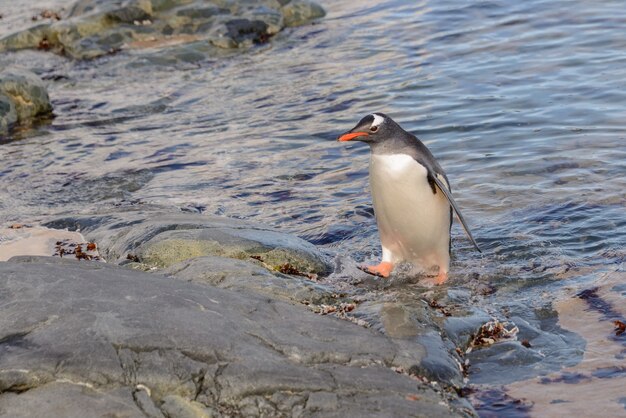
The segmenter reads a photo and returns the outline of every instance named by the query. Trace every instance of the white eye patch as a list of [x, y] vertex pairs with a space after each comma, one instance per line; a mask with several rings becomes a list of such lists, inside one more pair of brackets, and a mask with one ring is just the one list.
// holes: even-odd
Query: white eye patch
[[377, 114], [372, 114], [372, 115], [374, 118], [374, 120], [371, 125], [372, 127], [376, 127], [380, 125], [384, 122], [384, 118], [381, 116]]

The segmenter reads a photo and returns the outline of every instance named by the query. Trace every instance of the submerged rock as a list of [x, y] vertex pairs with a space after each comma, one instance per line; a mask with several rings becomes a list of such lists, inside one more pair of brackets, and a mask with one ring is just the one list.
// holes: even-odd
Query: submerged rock
[[437, 392], [428, 384], [392, 370], [400, 353], [398, 348], [382, 334], [336, 319], [317, 315], [274, 298], [180, 281], [101, 263], [81, 263], [62, 259], [30, 257], [0, 262], [0, 326], [0, 408], [2, 416], [84, 416], [85, 409], [95, 416], [279, 416], [338, 416], [342, 415], [365, 416], [467, 416], [473, 412], [451, 406], [445, 393]]
[[14, 69], [5, 69], [0, 72], [0, 136], [7, 134], [11, 128], [18, 124], [23, 125], [28, 125], [33, 123], [37, 118], [51, 113], [52, 108], [46, 87], [43, 81], [36, 75], [28, 70]]
[[323, 17], [325, 13], [321, 6], [305, 0], [280, 1], [276, 0], [253, 1], [245, 0], [216, 1], [211, 3], [198, 0], [136, 0], [120, 1], [80, 0], [69, 12], [68, 19], [47, 24], [42, 24], [0, 39], [0, 51], [30, 48], [48, 50], [77, 59], [89, 59], [116, 52], [122, 49], [137, 49], [159, 47], [175, 44], [200, 42], [209, 44], [217, 48], [236, 48], [267, 42], [269, 38], [286, 27], [303, 25], [314, 19]]

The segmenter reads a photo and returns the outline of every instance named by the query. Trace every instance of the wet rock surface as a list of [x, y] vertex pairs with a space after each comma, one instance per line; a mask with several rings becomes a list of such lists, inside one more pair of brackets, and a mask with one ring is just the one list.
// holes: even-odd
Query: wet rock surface
[[239, 48], [267, 42], [269, 38], [287, 27], [306, 24], [312, 20], [324, 16], [325, 12], [318, 4], [304, 0], [279, 1], [275, 0], [253, 1], [242, 0], [238, 1], [217, 0], [212, 2], [196, 1], [131, 0], [120, 1], [81, 0], [72, 7], [66, 17], [49, 23], [43, 23], [0, 39], [0, 51], [5, 50], [33, 49], [48, 50], [76, 59], [90, 59], [118, 52], [123, 49], [142, 49], [184, 44], [197, 44], [180, 48], [178, 52], [187, 56], [187, 60], [199, 60], [218, 53], [215, 49], [226, 49]]
[[204, 284], [196, 284], [105, 264], [36, 257], [20, 257], [0, 264], [1, 310], [0, 404], [3, 416], [31, 416], [40, 414], [82, 416], [88, 411], [94, 415], [153, 416], [157, 417], [260, 415], [273, 416], [337, 416], [346, 414], [364, 416], [455, 416], [472, 413], [450, 403], [445, 392], [436, 392], [428, 383], [391, 369], [399, 366], [402, 348], [380, 333], [334, 318], [320, 316], [267, 295], [260, 296], [244, 289], [230, 290]]
[[261, 264], [242, 260], [235, 260], [223, 257], [203, 256], [177, 263], [162, 271], [164, 275], [186, 281], [213, 285], [222, 288], [236, 290], [245, 290], [289, 301], [321, 304], [332, 298], [333, 293], [326, 288], [306, 278], [295, 276], [290, 276], [276, 272], [271, 272]]
[[9, 133], [10, 129], [17, 125], [30, 125], [38, 118], [46, 115], [50, 115], [52, 111], [52, 107], [45, 84], [38, 76], [28, 70], [13, 68], [0, 70], [0, 138]]
[[[565, 366], [573, 366], [581, 361], [586, 343], [579, 335], [560, 327], [558, 313], [550, 309], [529, 309], [526, 305], [519, 303], [510, 303], [508, 307], [509, 319], [520, 330], [515, 341], [504, 341], [473, 351], [468, 357], [472, 363], [479, 363], [482, 367], [474, 371], [472, 378], [476, 384], [506, 384], [522, 378], [534, 377], [543, 373], [538, 373], [537, 369], [539, 364], [544, 370], [555, 371]], [[517, 372], [513, 375], [504, 372], [514, 367]], [[527, 341], [527, 346], [523, 345], [521, 341]]]
[[331, 270], [325, 256], [313, 245], [292, 235], [275, 231], [262, 225], [224, 217], [172, 212], [158, 209], [140, 209], [133, 211], [123, 210], [98, 216], [68, 217], [47, 222], [47, 226], [59, 229], [79, 230], [89, 239], [98, 243], [102, 255], [111, 262], [122, 263], [134, 262], [136, 267], [144, 269], [160, 269], [169, 267], [181, 262], [203, 256], [217, 256], [261, 262], [270, 271], [279, 271], [286, 266], [290, 266], [302, 274], [325, 275]]
[[[206, 366], [188, 366], [176, 350], [165, 357], [140, 357], [156, 351], [115, 341], [114, 345], [128, 350], [116, 355], [129, 357], [122, 362], [145, 365], [143, 372], [151, 379], [133, 380], [131, 393], [134, 404], [150, 416], [191, 416], [240, 414], [332, 415], [341, 411], [368, 413], [374, 403], [382, 415], [404, 410], [395, 409], [396, 400], [422, 401], [421, 392], [405, 393], [404, 385], [392, 390], [389, 381], [399, 375], [435, 393], [450, 409], [445, 413], [475, 415], [469, 400], [458, 396], [468, 388], [468, 372], [473, 372], [474, 382], [511, 382], [509, 375], [500, 370], [515, 367], [526, 377], [538, 376], [546, 368], [557, 370], [565, 355], [573, 365], [580, 359], [582, 342], [573, 334], [558, 328], [556, 312], [529, 309], [525, 304], [505, 303], [502, 311], [486, 311], [472, 306], [485, 305], [481, 298], [498, 298], [482, 280], [465, 280], [463, 286], [425, 287], [418, 278], [398, 276], [382, 281], [343, 264], [330, 265], [330, 258], [303, 239], [254, 223], [230, 218], [175, 211], [171, 208], [145, 204], [127, 206], [104, 206], [99, 215], [61, 217], [46, 222], [47, 227], [81, 232], [88, 241], [93, 241], [109, 265], [105, 273], [141, 278], [154, 277], [155, 283], [171, 283], [180, 290], [164, 292], [171, 295], [198, 289], [260, 300], [272, 306], [289, 306], [289, 313], [278, 311], [279, 319], [249, 301], [248, 320], [244, 321], [231, 311], [217, 310], [192, 298], [187, 301], [202, 312], [213, 311], [232, 328], [239, 322], [256, 322], [255, 328], [272, 331], [243, 331], [217, 349], [226, 352], [236, 345], [247, 354], [258, 343], [279, 355], [278, 359], [249, 361], [242, 355], [223, 373], [219, 367], [231, 357], [212, 354], [191, 354], [192, 361], [212, 355], [211, 376], [219, 372], [220, 380], [212, 385], [212, 398], [193, 395], [191, 385], [185, 392], [176, 384], [153, 381], [152, 365], [175, 370]], [[101, 274], [99, 263], [67, 264], [69, 260], [47, 261], [29, 257], [13, 259], [13, 263], [48, 264], [60, 269], [70, 268], [74, 273]], [[300, 315], [312, 323], [318, 319], [340, 324], [372, 338], [366, 345], [321, 321], [315, 334], [294, 325]], [[488, 323], [509, 323], [518, 330], [502, 341], [495, 334], [492, 343], [476, 345], [476, 337]], [[156, 337], [157, 343], [147, 339], [146, 345], [169, 347], [175, 341], [192, 350], [197, 346], [182, 337]], [[384, 386], [356, 394], [353, 382], [364, 380], [374, 382], [384, 379]], [[72, 391], [54, 379], [28, 374], [28, 380], [54, 382], [54, 391]], [[282, 328], [293, 326], [307, 337], [296, 345], [294, 334], [284, 334]], [[85, 311], [94, 316], [102, 302], [84, 300]], [[23, 384], [25, 377], [8, 374], [6, 387]], [[94, 375], [90, 365], [74, 367], [82, 378]], [[181, 333], [195, 334], [195, 323]], [[216, 386], [225, 399], [215, 400]], [[491, 366], [484, 373], [475, 363]], [[478, 403], [484, 394], [480, 392], [471, 399]], [[285, 326], [285, 315], [296, 321]], [[356, 369], [337, 370], [338, 364]], [[134, 295], [122, 303], [136, 303]], [[342, 394], [350, 393], [350, 402], [343, 400]], [[196, 383], [200, 378], [188, 371]], [[219, 303], [222, 296], [210, 296]], [[108, 391], [100, 396], [112, 397]]]

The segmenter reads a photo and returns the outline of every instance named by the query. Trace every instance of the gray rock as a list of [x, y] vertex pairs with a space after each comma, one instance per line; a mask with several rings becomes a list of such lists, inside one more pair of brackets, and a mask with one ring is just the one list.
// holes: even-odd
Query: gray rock
[[305, 301], [318, 304], [323, 302], [330, 297], [331, 291], [307, 279], [270, 272], [258, 262], [257, 263], [241, 260], [235, 260], [222, 257], [205, 256], [190, 259], [173, 265], [163, 270], [161, 274], [196, 283], [208, 284], [227, 289], [236, 290], [246, 290], [254, 293], [267, 295], [295, 302]]
[[306, 405], [306, 409], [311, 411], [336, 410], [338, 407], [338, 398], [335, 393], [325, 392], [314, 392], [309, 395]]
[[45, 49], [76, 59], [90, 59], [128, 49], [141, 49], [159, 47], [169, 47], [172, 51], [168, 58], [176, 57], [185, 48], [180, 44], [203, 43], [213, 47], [199, 50], [200, 56], [193, 58], [197, 61], [220, 53], [215, 50], [245, 47], [259, 43], [264, 43], [287, 26], [298, 26], [324, 16], [324, 9], [312, 2], [296, 0], [290, 2], [271, 0], [256, 1], [242, 0], [215, 1], [209, 4], [201, 0], [139, 0], [121, 1], [81, 0], [70, 10], [68, 19], [47, 24], [40, 24], [26, 30], [12, 34], [0, 39], [0, 51], [33, 48]]
[[163, 270], [162, 274], [175, 276], [181, 279], [193, 282], [208, 284], [225, 288], [237, 288], [239, 282], [242, 276], [254, 281], [257, 277], [262, 280], [271, 280], [277, 278], [260, 264], [253, 263], [254, 259], [250, 261], [242, 260], [234, 260], [229, 258], [212, 256], [204, 256], [187, 260], [173, 265]]
[[418, 326], [411, 317], [410, 311], [403, 305], [395, 303], [385, 303], [381, 309], [381, 317], [385, 332], [389, 336], [393, 338], [403, 338], [414, 337], [418, 335]]
[[[207, 286], [214, 286], [246, 294], [253, 293], [274, 300], [309, 303], [313, 305], [339, 305], [331, 287], [314, 282], [304, 277], [289, 276], [275, 272], [276, 266], [287, 262], [303, 271], [310, 266], [301, 248], [311, 252], [313, 261], [325, 259], [314, 247], [286, 234], [276, 232], [259, 225], [232, 219], [184, 213], [169, 213], [160, 208], [145, 206], [130, 212], [84, 217], [71, 217], [48, 222], [48, 227], [78, 229], [90, 240], [98, 243], [100, 252], [111, 261], [125, 264], [127, 255], [131, 254], [135, 261], [127, 266], [155, 270], [169, 278]], [[394, 302], [386, 302], [374, 293], [359, 298], [361, 302], [348, 319], [371, 326], [373, 330], [380, 333], [392, 348], [393, 356], [378, 364], [393, 365], [400, 371], [438, 382], [441, 388], [459, 388], [463, 386], [463, 376], [456, 347], [467, 344], [469, 334], [482, 324], [480, 311], [476, 313], [477, 320], [466, 322], [463, 318], [447, 317], [430, 307], [418, 294], [386, 292]], [[220, 372], [222, 396], [228, 399], [248, 399], [245, 413], [259, 412], [266, 407], [255, 397], [273, 387], [281, 392], [297, 388], [301, 395], [308, 391], [336, 393], [325, 374], [311, 373], [307, 378], [307, 387], [300, 387], [301, 382], [292, 378], [296, 370], [277, 371], [274, 364], [244, 361], [236, 365], [231, 365]], [[293, 361], [309, 364], [345, 364], [368, 367], [373, 363], [369, 352], [327, 352], [321, 347], [313, 352], [262, 337], [259, 341]], [[306, 405], [308, 397], [290, 397], [289, 413], [312, 413], [318, 409]], [[467, 292], [456, 292], [450, 297], [440, 292], [435, 296], [451, 307], [458, 298], [467, 298]], [[237, 379], [245, 369], [256, 377], [243, 385]], [[132, 353], [122, 350], [121, 355], [132, 357]], [[167, 360], [174, 363], [180, 361], [172, 357]], [[277, 254], [287, 258], [272, 259]], [[187, 394], [194, 390], [188, 384]], [[292, 256], [295, 248], [297, 257]], [[251, 255], [264, 261], [253, 259]]]
[[326, 274], [330, 269], [325, 256], [313, 245], [303, 240], [288, 234], [274, 231], [266, 227], [252, 223], [223, 217], [181, 213], [171, 213], [154, 210], [137, 211], [133, 212], [115, 213], [108, 215], [62, 218], [45, 224], [52, 228], [75, 230], [79, 228], [86, 238], [97, 243], [101, 253], [107, 260], [119, 263], [125, 261], [130, 255], [142, 263], [145, 268], [166, 268], [193, 258], [204, 256], [218, 256], [249, 260], [253, 257], [260, 259], [270, 270], [279, 270], [287, 265], [293, 267], [302, 273], [319, 274]]
[[226, 415], [317, 415], [401, 416], [412, 415], [438, 417], [463, 415], [462, 411], [453, 409], [444, 395], [417, 380], [390, 370], [398, 353], [396, 346], [381, 334], [337, 319], [321, 316], [272, 298], [189, 283], [100, 263], [82, 263], [43, 257], [25, 257], [0, 264], [0, 361], [0, 416], [160, 416], [170, 417]]
[[188, 400], [178, 395], [168, 395], [163, 399], [162, 409], [166, 417], [171, 418], [210, 418], [212, 415], [210, 411], [206, 409], [203, 405], [197, 402]]
[[121, 416], [131, 418], [144, 418], [145, 416], [134, 404], [130, 389], [126, 388], [119, 388], [111, 390], [104, 387], [96, 388], [89, 383], [80, 381], [73, 381], [61, 378], [54, 382], [31, 388], [24, 392], [4, 392], [0, 394], [0, 416], [15, 418], [50, 417], [79, 418], [94, 418], [106, 416], [117, 417]]
[[434, 320], [433, 313], [420, 298], [405, 294], [399, 295], [395, 294], [393, 302], [371, 301], [365, 302], [359, 305], [360, 317], [364, 319], [375, 329], [386, 335], [396, 347], [397, 356], [394, 362], [410, 374], [426, 377], [430, 381], [435, 381], [443, 385], [458, 388], [463, 387], [463, 376], [460, 367], [460, 359], [456, 353], [456, 347]]
[[156, 406], [150, 396], [149, 390], [143, 386], [139, 386], [133, 393], [133, 397], [136, 403], [139, 408], [147, 417], [152, 418], [164, 418], [163, 413]]
[[284, 22], [286, 26], [290, 27], [303, 25], [313, 19], [316, 19], [325, 16], [325, 12], [323, 8], [315, 3], [305, 0], [292, 0], [281, 8], [284, 18]]
[[199, 7], [196, 5], [189, 6], [185, 6], [177, 8], [176, 15], [191, 18], [209, 18], [221, 14], [228, 14], [230, 10], [212, 5], [208, 5], [203, 7]]
[[33, 123], [37, 118], [43, 115], [51, 114], [52, 108], [46, 87], [43, 81], [33, 73], [27, 70], [19, 69], [5, 69], [0, 72], [0, 135], [6, 135], [12, 127], [16, 124], [28, 125]]
[[453, 352], [455, 348], [449, 341], [443, 340], [439, 332], [433, 330], [425, 333], [417, 337], [417, 342], [424, 347], [426, 354], [422, 360], [409, 369], [410, 373], [426, 377], [430, 380], [440, 382], [457, 387], [463, 387], [463, 377], [459, 359], [454, 358]]

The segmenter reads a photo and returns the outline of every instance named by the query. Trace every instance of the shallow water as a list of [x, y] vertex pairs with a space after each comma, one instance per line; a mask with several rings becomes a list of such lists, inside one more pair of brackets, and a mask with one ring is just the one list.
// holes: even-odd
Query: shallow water
[[[257, 220], [294, 233], [322, 247], [340, 260], [373, 261], [380, 253], [367, 182], [368, 148], [362, 144], [338, 144], [334, 139], [368, 112], [383, 111], [424, 140], [447, 172], [456, 198], [484, 253], [474, 252], [457, 224], [453, 228], [454, 258], [449, 286], [463, 288], [473, 281], [492, 284], [496, 292], [474, 300], [496, 317], [512, 312], [517, 321], [543, 333], [532, 354], [519, 364], [506, 361], [505, 354], [485, 351], [471, 359], [470, 383], [503, 385], [580, 363], [586, 344], [584, 338], [558, 323], [554, 303], [571, 297], [571, 290], [591, 286], [604, 274], [623, 271], [626, 254], [626, 43], [623, 33], [626, 12], [621, 2], [561, 1], [485, 2], [421, 1], [337, 1], [321, 1], [329, 15], [315, 24], [284, 31], [266, 45], [221, 58], [157, 63], [144, 51], [133, 51], [88, 62], [73, 62], [44, 52], [30, 51], [0, 55], [0, 67], [14, 64], [29, 67], [48, 80], [56, 118], [33, 129], [19, 131], [0, 147], [0, 223], [33, 222], [52, 214], [86, 212], [122, 201], [172, 204], [188, 210]], [[1, 6], [0, 36], [32, 24], [29, 17], [45, 6], [38, 1]], [[60, 0], [45, 3], [52, 7], [68, 4]]]
[[533, 409], [540, 412], [543, 417], [560, 417], [567, 414], [575, 416], [624, 416], [626, 399], [623, 389], [626, 383], [626, 368], [623, 363], [626, 352], [626, 339], [614, 332], [614, 320], [624, 321], [626, 311], [624, 302], [626, 273], [603, 274], [597, 282], [597, 287], [579, 293], [573, 297], [558, 301], [555, 306], [559, 314], [559, 321], [562, 326], [579, 334], [587, 343], [582, 360], [575, 365], [541, 377], [511, 384], [506, 390], [516, 399], [531, 399], [534, 403]]

